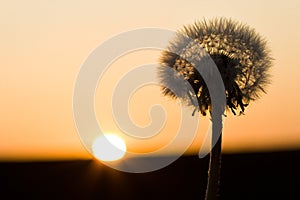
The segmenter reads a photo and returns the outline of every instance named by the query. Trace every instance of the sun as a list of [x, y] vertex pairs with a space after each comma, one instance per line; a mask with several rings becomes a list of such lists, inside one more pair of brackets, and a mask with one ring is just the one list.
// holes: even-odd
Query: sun
[[125, 143], [123, 139], [118, 136], [114, 134], [104, 134], [104, 135], [97, 137], [94, 141], [92, 147], [93, 155], [98, 159], [102, 161], [115, 161], [121, 159], [125, 155], [127, 148]]

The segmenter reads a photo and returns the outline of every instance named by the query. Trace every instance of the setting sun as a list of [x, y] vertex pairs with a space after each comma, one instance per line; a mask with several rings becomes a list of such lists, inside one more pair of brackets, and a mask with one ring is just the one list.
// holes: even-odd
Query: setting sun
[[123, 139], [116, 135], [112, 134], [105, 134], [95, 139], [92, 146], [93, 153], [96, 158], [102, 161], [113, 161], [121, 159], [125, 154], [126, 152], [126, 145]]

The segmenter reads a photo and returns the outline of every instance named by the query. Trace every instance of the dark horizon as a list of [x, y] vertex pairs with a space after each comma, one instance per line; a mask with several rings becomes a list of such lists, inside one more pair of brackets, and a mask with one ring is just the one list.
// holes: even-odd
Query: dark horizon
[[[0, 162], [0, 178], [1, 194], [12, 199], [24, 198], [29, 199], [138, 199], [204, 199], [207, 175], [208, 156], [200, 160], [197, 156], [183, 156], [170, 165], [157, 171], [140, 174], [136, 174], [121, 172], [110, 168], [95, 160], [84, 160], [25, 162]], [[222, 155], [221, 182], [220, 191], [221, 199], [281, 199], [287, 199], [298, 195], [297, 191], [298, 185], [293, 184], [300, 178], [300, 150], [293, 151], [284, 151], [256, 153], [226, 154]]]

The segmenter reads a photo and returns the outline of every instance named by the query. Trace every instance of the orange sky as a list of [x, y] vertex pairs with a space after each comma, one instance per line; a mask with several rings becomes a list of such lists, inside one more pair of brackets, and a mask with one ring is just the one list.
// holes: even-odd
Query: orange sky
[[[0, 8], [0, 23], [1, 27], [0, 48], [0, 89], [1, 93], [0, 110], [0, 159], [36, 159], [85, 158], [90, 156], [81, 144], [74, 124], [72, 110], [72, 96], [74, 84], [81, 65], [91, 51], [101, 43], [113, 35], [129, 30], [145, 27], [159, 27], [175, 30], [186, 24], [198, 19], [220, 16], [231, 17], [241, 21], [253, 27], [268, 40], [269, 46], [275, 59], [272, 71], [272, 84], [267, 88], [268, 93], [259, 100], [251, 104], [246, 111], [246, 115], [239, 117], [229, 117], [225, 119], [223, 147], [225, 152], [232, 152], [266, 150], [272, 150], [288, 148], [296, 148], [300, 146], [299, 106], [300, 98], [299, 90], [300, 61], [298, 57], [300, 42], [299, 13], [300, 1], [261, 1], [255, 0], [250, 2], [232, 1], [173, 1], [143, 1], [112, 1], [104, 3], [97, 1], [86, 2], [82, 1], [23, 1], [10, 1], [2, 4]], [[145, 62], [155, 62], [158, 52], [149, 52], [141, 51], [125, 56], [112, 65], [111, 74], [106, 77], [107, 81], [113, 81], [115, 73]], [[150, 120], [142, 111], [156, 98], [173, 111], [171, 107], [177, 104], [159, 97], [158, 88], [149, 88], [136, 94], [134, 98], [136, 102], [143, 101], [143, 97], [151, 91], [152, 97], [139, 107], [133, 108], [133, 118], [138, 123], [146, 123]], [[176, 118], [170, 117], [162, 135], [144, 144], [128, 141], [132, 150], [143, 151], [142, 146], [146, 149], [154, 149], [153, 144], [164, 145], [170, 138]], [[105, 130], [118, 132], [110, 117], [109, 110], [99, 113], [101, 108], [105, 107], [105, 103], [96, 103], [96, 112], [99, 120], [104, 119]], [[199, 129], [198, 142], [207, 128], [208, 119], [200, 119], [204, 122]], [[199, 148], [199, 143], [195, 142], [190, 152], [197, 152]], [[97, 91], [96, 100], [101, 97], [102, 93]], [[104, 90], [110, 92], [109, 87]]]

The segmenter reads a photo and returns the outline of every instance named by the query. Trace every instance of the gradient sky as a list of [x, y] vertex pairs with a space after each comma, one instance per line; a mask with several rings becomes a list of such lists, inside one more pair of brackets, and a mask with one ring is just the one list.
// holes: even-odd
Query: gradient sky
[[[172, 0], [158, 1], [108, 1], [104, 3], [100, 1], [45, 1], [9, 1], [1, 3], [0, 12], [1, 35], [0, 40], [0, 90], [1, 94], [0, 109], [0, 159], [47, 159], [86, 158], [90, 156], [82, 145], [75, 128], [72, 111], [72, 96], [74, 84], [81, 65], [92, 50], [108, 38], [121, 32], [144, 27], [158, 27], [176, 30], [183, 25], [191, 23], [198, 19], [209, 18], [221, 16], [233, 18], [249, 25], [266, 38], [274, 58], [274, 65], [271, 71], [272, 77], [272, 84], [267, 88], [268, 94], [250, 105], [246, 111], [246, 115], [238, 117], [227, 117], [225, 121], [223, 145], [224, 152], [258, 151], [265, 150], [291, 149], [300, 147], [300, 128], [299, 123], [300, 105], [300, 86], [299, 82], [300, 70], [299, 48], [300, 44], [300, 11], [300, 2], [296, 0], [284, 1], [262, 1], [256, 0], [243, 2], [239, 1], [176, 1]], [[118, 60], [112, 69], [113, 75], [107, 75], [107, 81], [112, 81], [115, 74], [136, 65], [156, 61], [158, 52], [142, 52], [134, 53]], [[129, 142], [129, 149], [140, 151], [146, 151], [154, 149], [162, 145], [169, 140], [174, 128], [175, 118], [170, 117], [169, 124], [165, 128], [164, 135], [142, 144], [134, 145]], [[138, 110], [143, 110], [157, 97], [162, 103], [175, 112], [176, 102], [172, 102], [160, 97], [157, 88], [148, 88], [147, 92], [137, 93], [134, 98], [136, 102], [143, 101], [140, 108], [131, 108]], [[100, 114], [98, 110], [105, 107], [105, 100], [103, 104], [96, 104], [96, 110], [99, 120], [104, 120], [105, 130], [112, 132], [118, 132], [107, 110]], [[198, 151], [203, 132], [207, 129], [208, 119], [203, 119], [203, 125], [199, 129], [199, 134], [189, 152], [193, 153]], [[142, 124], [150, 120], [141, 112], [134, 111], [133, 119]], [[153, 94], [149, 101], [143, 97], [151, 92]], [[97, 91], [96, 100], [101, 97], [102, 93]], [[110, 84], [104, 91], [110, 91]]]

